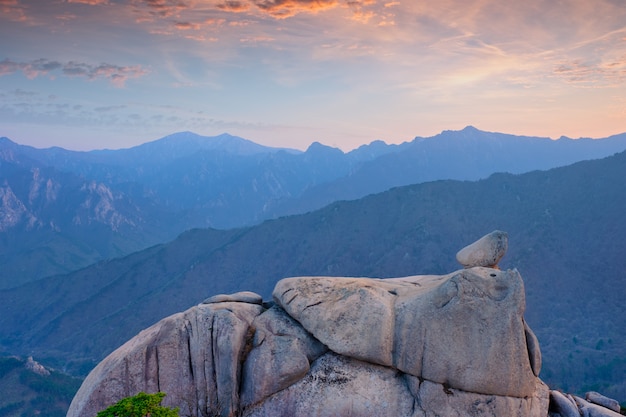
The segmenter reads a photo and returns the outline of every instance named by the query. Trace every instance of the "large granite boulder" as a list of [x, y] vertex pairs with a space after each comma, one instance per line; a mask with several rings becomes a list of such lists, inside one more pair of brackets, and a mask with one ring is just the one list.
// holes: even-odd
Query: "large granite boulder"
[[262, 305], [239, 302], [220, 302], [212, 304], [202, 304], [164, 319], [139, 334], [105, 358], [87, 377], [72, 401], [67, 416], [93, 417], [100, 411], [125, 397], [142, 392], [165, 392], [167, 396], [162, 403], [174, 407], [180, 407], [181, 415], [196, 416], [206, 415], [208, 410], [212, 410], [209, 415], [234, 415], [239, 408], [239, 384], [242, 360], [247, 355], [252, 334], [250, 324], [263, 310]]
[[394, 368], [408, 374], [470, 392], [518, 397], [529, 397], [535, 392], [540, 363], [539, 349], [534, 336], [522, 318], [525, 305], [522, 279], [517, 271], [503, 271], [479, 267], [463, 270], [444, 276], [421, 276], [387, 280], [359, 278], [301, 277], [281, 280], [276, 286], [273, 295], [278, 304], [316, 338], [334, 352], [357, 359]]
[[263, 303], [260, 296], [248, 292], [212, 297], [186, 311], [169, 317], [140, 333], [101, 362], [87, 377], [70, 406], [68, 417], [92, 417], [99, 411], [123, 398], [141, 392], [165, 392], [164, 406], [179, 407], [181, 416], [403, 416], [483, 416], [546, 417], [548, 413], [549, 389], [540, 380], [541, 355], [537, 339], [522, 318], [525, 306], [523, 282], [518, 272], [482, 267], [472, 267], [441, 276], [418, 276], [390, 279], [321, 277], [286, 278], [277, 284], [273, 293], [275, 303]]

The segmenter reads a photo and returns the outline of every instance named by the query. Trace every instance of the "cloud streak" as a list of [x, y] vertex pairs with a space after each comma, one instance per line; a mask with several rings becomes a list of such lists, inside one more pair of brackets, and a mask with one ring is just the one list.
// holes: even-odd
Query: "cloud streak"
[[73, 61], [63, 63], [42, 58], [27, 62], [16, 62], [6, 59], [0, 62], [0, 76], [10, 75], [17, 72], [21, 72], [29, 79], [33, 79], [38, 77], [47, 75], [53, 77], [58, 73], [68, 77], [82, 77], [91, 80], [103, 79], [107, 80], [117, 87], [123, 87], [128, 79], [141, 77], [146, 75], [150, 72], [138, 65], [132, 66], [120, 66], [111, 64], [103, 63], [95, 65]]

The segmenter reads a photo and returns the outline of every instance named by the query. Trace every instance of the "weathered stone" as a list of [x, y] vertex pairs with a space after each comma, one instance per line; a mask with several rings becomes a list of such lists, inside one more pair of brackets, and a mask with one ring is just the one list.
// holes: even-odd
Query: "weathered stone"
[[204, 300], [201, 304], [208, 304], [226, 302], [241, 302], [261, 305], [263, 301], [262, 297], [258, 294], [250, 291], [243, 291], [232, 294], [220, 294], [212, 296]]
[[333, 417], [338, 416], [367, 417], [374, 416], [409, 417], [413, 415], [413, 398], [403, 380], [402, 376], [392, 369], [352, 359], [329, 352], [314, 362], [309, 373], [298, 382], [268, 398], [266, 401], [244, 410], [242, 416], [247, 417]]
[[456, 255], [457, 261], [466, 268], [477, 267], [477, 266], [495, 268], [500, 260], [505, 254], [508, 248], [508, 233], [496, 230], [484, 236], [475, 242], [461, 249]]
[[[536, 377], [531, 366], [523, 316], [525, 306], [523, 284], [517, 271], [502, 271], [486, 268], [471, 268], [443, 276], [426, 276], [387, 280], [352, 278], [311, 277], [286, 279], [278, 283], [273, 294], [276, 301], [309, 332], [334, 352], [373, 363], [394, 367], [406, 373], [469, 392], [519, 397], [531, 396], [535, 391]], [[533, 357], [537, 363], [538, 350], [533, 348]]]
[[569, 398], [565, 395], [560, 392], [555, 390], [550, 390], [550, 398], [549, 411], [557, 413], [562, 417], [580, 417], [581, 415], [577, 405], [573, 400]]
[[32, 356], [29, 356], [25, 365], [25, 368], [30, 371], [36, 374], [43, 376], [49, 376], [51, 372], [42, 365], [36, 361], [34, 360]]
[[256, 329], [254, 334], [253, 347], [243, 366], [241, 394], [241, 406], [246, 407], [262, 400], [302, 379], [310, 369], [310, 363], [316, 359], [328, 350], [325, 346], [314, 338], [279, 307], [274, 307], [255, 318], [252, 326]]
[[357, 278], [302, 277], [282, 280], [276, 285], [273, 295], [276, 302], [307, 330], [334, 352], [373, 363], [390, 366], [392, 362], [394, 313], [393, 306], [395, 295], [390, 293], [388, 289], [394, 287], [381, 280]]
[[74, 398], [68, 412], [67, 417], [83, 417], [90, 416], [124, 398], [142, 391], [150, 393], [160, 391], [168, 393], [162, 404], [181, 408], [181, 415], [205, 415], [208, 410], [223, 416], [233, 416], [239, 408], [238, 397], [238, 383], [240, 375], [240, 364], [249, 335], [249, 327], [255, 317], [262, 312], [262, 307], [256, 304], [223, 302], [218, 304], [200, 305], [162, 320], [139, 334], [108, 356], [89, 374]]
[[620, 405], [618, 401], [614, 399], [605, 396], [599, 393], [594, 391], [590, 391], [585, 394], [585, 399], [590, 402], [604, 407], [609, 409], [618, 413], [620, 412]]
[[543, 417], [547, 415], [549, 396], [549, 388], [538, 379], [535, 393], [533, 397], [520, 398], [472, 393], [454, 389], [447, 386], [429, 381], [423, 381], [420, 385], [417, 397], [419, 407], [425, 411], [425, 416], [430, 417], [440, 416], [451, 417], [467, 417], [471, 416], [492, 417]]
[[575, 396], [574, 395], [574, 399], [580, 410], [582, 417], [622, 417], [622, 415], [614, 411], [602, 406], [589, 402], [582, 398]]
[[[442, 276], [427, 275], [391, 279], [306, 277], [284, 279], [277, 284], [273, 294], [276, 304], [264, 303], [258, 294], [247, 292], [210, 297], [198, 306], [167, 318], [140, 333], [100, 363], [85, 380], [70, 407], [67, 417], [90, 417], [120, 399], [141, 392], [166, 392], [164, 406], [180, 407], [181, 415], [208, 416], [314, 416], [473, 417], [477, 416], [544, 417], [548, 415], [549, 389], [537, 378], [542, 365], [538, 340], [523, 319], [525, 304], [523, 283], [517, 271], [502, 271], [493, 268], [473, 267]], [[612, 416], [614, 412], [581, 399], [571, 401], [555, 392], [553, 405], [565, 398], [558, 414], [562, 417], [576, 417], [577, 407], [588, 416]], [[472, 257], [486, 259], [490, 253], [477, 254], [481, 245], [475, 246]], [[499, 259], [502, 245], [489, 249]]]
[[541, 369], [542, 363], [542, 358], [538, 340], [535, 334], [530, 328], [524, 320], [524, 328], [527, 346], [531, 368], [532, 368], [534, 375], [538, 377]]

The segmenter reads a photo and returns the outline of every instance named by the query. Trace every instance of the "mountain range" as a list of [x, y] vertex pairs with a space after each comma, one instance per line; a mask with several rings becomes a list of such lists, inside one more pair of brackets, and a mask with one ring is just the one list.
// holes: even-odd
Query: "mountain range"
[[389, 277], [422, 274], [444, 274], [460, 268], [453, 257], [459, 249], [496, 228], [509, 232], [509, 251], [499, 266], [518, 269], [525, 281], [527, 306], [526, 319], [538, 336], [544, 358], [542, 377], [550, 386], [572, 392], [596, 390], [625, 401], [626, 397], [626, 285], [626, 220], [626, 151], [602, 159], [585, 161], [563, 167], [520, 174], [498, 173], [476, 181], [440, 180], [399, 187], [351, 201], [339, 201], [312, 212], [282, 217], [252, 226], [220, 230], [208, 228], [188, 230], [169, 243], [156, 245], [128, 256], [102, 261], [82, 270], [38, 280], [0, 291], [0, 349], [15, 354], [28, 354], [80, 374], [136, 333], [163, 317], [185, 309], [214, 294], [252, 289], [267, 298], [279, 278], [310, 275]]
[[267, 147], [227, 134], [207, 138], [188, 132], [179, 133], [129, 149], [76, 152], [59, 148], [39, 149], [16, 144], [7, 138], [0, 138], [0, 269], [0, 288], [11, 288], [36, 279], [77, 270], [104, 259], [111, 259], [169, 241], [188, 229], [202, 227], [226, 229], [258, 224], [265, 220], [318, 209], [334, 201], [355, 199], [399, 186], [442, 179], [477, 180], [496, 172], [519, 173], [556, 167], [582, 160], [603, 157], [626, 149], [626, 134], [600, 139], [557, 139], [526, 137], [481, 131], [471, 126], [459, 131], [446, 131], [429, 138], [419, 137], [399, 145], [388, 145], [378, 140], [348, 153], [315, 142], [305, 152], [289, 149]]

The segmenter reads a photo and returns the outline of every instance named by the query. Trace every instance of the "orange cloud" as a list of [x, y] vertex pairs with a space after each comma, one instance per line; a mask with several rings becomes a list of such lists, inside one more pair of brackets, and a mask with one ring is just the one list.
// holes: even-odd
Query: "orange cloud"
[[18, 21], [23, 22], [28, 20], [25, 11], [25, 7], [20, 4], [18, 0], [0, 0], [0, 12], [1, 10], [0, 18], [6, 18], [13, 21]]
[[368, 23], [375, 15], [375, 13], [371, 11], [366, 11], [358, 10], [353, 12], [352, 20], [354, 20], [361, 23]]
[[277, 19], [282, 19], [294, 16], [301, 13], [316, 13], [337, 7], [339, 4], [337, 0], [256, 0], [255, 5], [262, 11]]
[[250, 9], [250, 5], [245, 2], [234, 0], [228, 0], [224, 2], [217, 5], [217, 8], [224, 11], [238, 13], [247, 11]]

